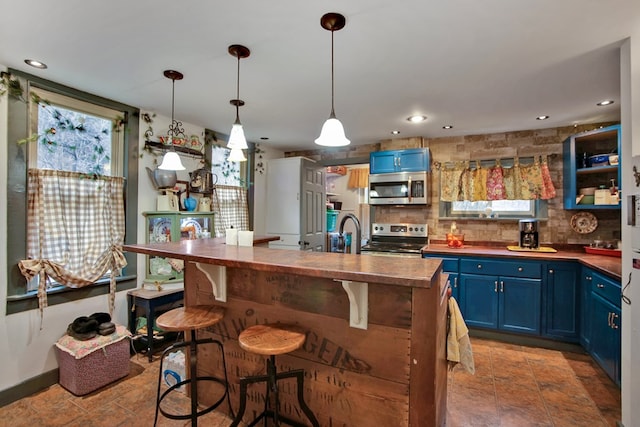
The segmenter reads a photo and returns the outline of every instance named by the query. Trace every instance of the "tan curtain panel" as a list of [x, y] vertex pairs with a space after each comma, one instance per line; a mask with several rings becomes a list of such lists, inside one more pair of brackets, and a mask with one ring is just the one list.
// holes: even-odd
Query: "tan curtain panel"
[[539, 199], [546, 200], [556, 197], [556, 192], [548, 166], [546, 157], [535, 156], [531, 164], [520, 164], [519, 159], [515, 158], [512, 167], [504, 167], [498, 159], [494, 165], [489, 167], [483, 167], [478, 160], [472, 169], [468, 162], [444, 166], [440, 169], [440, 199], [445, 202], [462, 201], [509, 200], [532, 200]]
[[369, 168], [354, 168], [349, 170], [349, 176], [348, 181], [347, 188], [351, 189], [368, 188]]
[[215, 237], [221, 237], [225, 236], [225, 230], [232, 227], [239, 230], [249, 230], [249, 220], [247, 190], [243, 187], [219, 185], [215, 185], [213, 190], [212, 205], [212, 210], [215, 214], [214, 219]]
[[52, 286], [51, 279], [66, 287], [77, 288], [89, 285], [109, 274], [110, 281], [109, 313], [113, 313], [116, 287], [115, 278], [127, 263], [122, 251], [125, 232], [124, 197], [124, 177], [98, 177], [74, 172], [51, 170], [30, 169], [28, 174], [27, 245], [27, 259], [19, 261], [20, 271], [28, 281], [39, 276], [38, 293], [40, 315], [47, 304], [46, 290]]

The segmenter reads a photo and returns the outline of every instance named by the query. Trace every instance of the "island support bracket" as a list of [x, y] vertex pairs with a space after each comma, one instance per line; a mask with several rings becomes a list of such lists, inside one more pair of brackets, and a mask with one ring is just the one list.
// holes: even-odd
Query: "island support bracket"
[[216, 301], [227, 302], [227, 291], [226, 268], [225, 266], [214, 265], [210, 264], [196, 262], [195, 264], [196, 268], [202, 272], [211, 284], [213, 293]]
[[335, 280], [342, 282], [342, 285], [348, 296], [350, 304], [350, 326], [355, 328], [364, 329], [368, 329], [368, 283], [364, 282], [358, 282], [346, 280]]

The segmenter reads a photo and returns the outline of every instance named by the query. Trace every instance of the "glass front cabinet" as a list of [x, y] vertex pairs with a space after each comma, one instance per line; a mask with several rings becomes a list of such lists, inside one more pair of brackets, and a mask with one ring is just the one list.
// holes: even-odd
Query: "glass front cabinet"
[[[203, 238], [209, 238], [213, 235], [214, 214], [210, 212], [205, 213], [187, 212], [143, 212], [146, 223], [146, 243], [152, 243], [173, 242]], [[183, 261], [175, 259], [156, 256], [146, 256], [146, 272], [145, 283], [153, 283], [159, 285], [164, 283], [179, 282], [184, 278], [184, 268]]]

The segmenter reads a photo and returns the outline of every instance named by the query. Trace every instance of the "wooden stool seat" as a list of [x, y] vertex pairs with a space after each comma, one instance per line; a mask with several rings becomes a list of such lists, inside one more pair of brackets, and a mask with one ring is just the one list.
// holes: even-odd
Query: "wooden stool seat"
[[[159, 371], [154, 427], [157, 423], [159, 412], [168, 418], [182, 420], [190, 419], [192, 427], [197, 426], [197, 418], [215, 409], [226, 399], [229, 405], [230, 412], [233, 417], [233, 410], [231, 406], [225, 357], [222, 342], [211, 338], [197, 339], [196, 330], [205, 328], [214, 325], [223, 319], [226, 310], [222, 307], [207, 305], [197, 305], [175, 308], [163, 314], [156, 319], [156, 325], [166, 331], [190, 331], [190, 340], [178, 342], [168, 347], [163, 353], [160, 362], [160, 373]], [[181, 347], [189, 350], [189, 378], [180, 381], [172, 385], [161, 394], [160, 392], [164, 358], [171, 352]], [[224, 379], [211, 376], [199, 376], [197, 372], [197, 350], [200, 345], [213, 344], [218, 347], [221, 357]], [[186, 414], [178, 414], [169, 412], [162, 407], [162, 403], [165, 398], [182, 386], [188, 384], [190, 388], [191, 411]], [[201, 410], [198, 407], [198, 386], [200, 382], [218, 383], [225, 389], [216, 402]]]
[[292, 352], [302, 347], [306, 339], [307, 332], [301, 327], [296, 325], [279, 323], [250, 326], [241, 332], [238, 337], [239, 346], [244, 350], [252, 353], [267, 356], [266, 365], [266, 375], [249, 376], [240, 378], [240, 402], [238, 411], [230, 427], [237, 427], [241, 423], [246, 409], [247, 393], [248, 385], [265, 381], [266, 387], [264, 410], [254, 420], [249, 423], [248, 427], [256, 426], [263, 418], [265, 427], [268, 419], [272, 419], [277, 427], [282, 423], [296, 427], [308, 427], [304, 424], [280, 414], [280, 408], [278, 380], [295, 379], [297, 387], [297, 396], [299, 407], [310, 422], [313, 427], [319, 427], [319, 423], [313, 413], [304, 400], [304, 370], [300, 369], [282, 372], [278, 372], [276, 368], [275, 356]]
[[214, 325], [223, 319], [225, 310], [221, 307], [208, 305], [194, 305], [196, 306], [181, 307], [171, 310], [163, 314], [156, 319], [156, 324], [165, 331], [180, 331], [200, 329]]
[[299, 326], [287, 324], [275, 323], [274, 324], [258, 325], [249, 327], [240, 333], [238, 340], [240, 347], [246, 351], [257, 354], [264, 355], [279, 355], [288, 353], [298, 349], [304, 344], [306, 337], [306, 332]]

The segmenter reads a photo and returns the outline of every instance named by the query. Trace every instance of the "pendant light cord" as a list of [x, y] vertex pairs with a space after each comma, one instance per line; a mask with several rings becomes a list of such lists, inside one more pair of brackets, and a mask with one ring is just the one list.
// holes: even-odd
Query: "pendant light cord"
[[239, 93], [239, 89], [240, 69], [240, 55], [238, 52], [237, 57], [237, 86], [236, 107], [236, 123], [239, 123], [239, 106], [240, 102]]
[[334, 30], [332, 30], [331, 33], [331, 103], [332, 103], [331, 107], [331, 111], [330, 118], [335, 118], [334, 103]]

